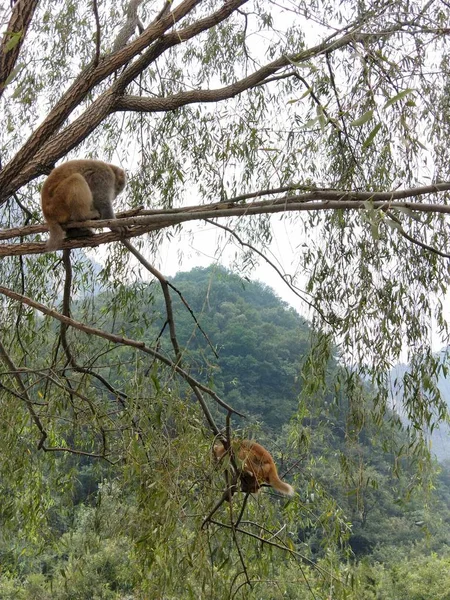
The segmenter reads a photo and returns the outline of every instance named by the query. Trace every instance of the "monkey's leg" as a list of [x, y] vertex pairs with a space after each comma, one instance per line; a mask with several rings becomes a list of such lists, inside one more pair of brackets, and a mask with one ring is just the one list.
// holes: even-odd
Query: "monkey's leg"
[[82, 238], [85, 237], [90, 237], [94, 235], [94, 230], [90, 228], [77, 228], [79, 227], [75, 228], [66, 229], [66, 237], [70, 239]]
[[[94, 200], [95, 205], [99, 211], [101, 219], [108, 220], [116, 219], [115, 213], [112, 204], [112, 200], [107, 201], [102, 201], [102, 202]], [[128, 231], [128, 227], [110, 227], [111, 232], [117, 232], [123, 235]]]
[[[57, 189], [57, 193], [65, 196], [70, 216], [70, 221], [81, 221], [95, 219], [99, 218], [100, 214], [94, 207], [92, 194], [88, 184], [82, 175], [78, 173], [74, 173], [60, 184]], [[92, 236], [95, 232], [90, 228], [72, 228], [65, 231], [68, 238], [75, 238], [88, 236]]]

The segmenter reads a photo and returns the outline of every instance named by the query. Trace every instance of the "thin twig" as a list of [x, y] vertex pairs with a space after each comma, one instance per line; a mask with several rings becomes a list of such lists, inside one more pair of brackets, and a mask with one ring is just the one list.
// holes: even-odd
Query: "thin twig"
[[340, 126], [337, 124], [336, 120], [331, 117], [326, 109], [321, 102], [319, 98], [315, 93], [313, 89], [309, 84], [307, 80], [296, 71], [293, 76], [303, 83], [303, 84], [307, 89], [310, 95], [317, 107], [323, 114], [326, 118], [327, 122], [340, 134], [341, 130]]
[[164, 298], [165, 301], [167, 321], [169, 326], [170, 336], [176, 359], [176, 364], [181, 364], [182, 353], [178, 341], [175, 328], [175, 322], [173, 312], [172, 302], [169, 290], [169, 285], [167, 279], [152, 265], [142, 255], [128, 240], [122, 240], [122, 243], [139, 261], [151, 274], [157, 278], [160, 283]]
[[175, 291], [186, 308], [189, 312], [197, 327], [201, 333], [204, 337], [215, 357], [220, 358], [216, 350], [212, 344], [207, 334], [199, 322], [194, 312], [191, 308], [182, 294], [172, 283], [168, 281], [168, 286]]
[[324, 321], [331, 325], [331, 324], [324, 314], [318, 306], [309, 301], [297, 291], [297, 288], [287, 281], [285, 277], [274, 263], [262, 252], [252, 245], [242, 240], [235, 231], [228, 227], [219, 223], [217, 223], [208, 219], [205, 219], [206, 222], [212, 225], [220, 228], [226, 231], [232, 235], [243, 247], [247, 247], [264, 259], [276, 272], [293, 293], [314, 310], [317, 311]]
[[[266, 539], [253, 533], [240, 528], [236, 526], [235, 531], [243, 534], [253, 538], [261, 542], [261, 543], [270, 545], [279, 549], [287, 552], [303, 561], [307, 564], [321, 571], [325, 572], [322, 568], [317, 566], [315, 562], [297, 551], [293, 550], [287, 546], [282, 545]], [[231, 525], [217, 521], [211, 518], [210, 522], [218, 526], [223, 527], [227, 529], [232, 529]]]
[[93, 335], [113, 342], [120, 345], [130, 346], [150, 355], [171, 368], [177, 373], [187, 382], [197, 387], [213, 398], [216, 403], [224, 409], [244, 418], [244, 415], [230, 406], [225, 402], [211, 389], [197, 380], [165, 356], [149, 347], [143, 342], [120, 336], [92, 327], [63, 315], [57, 311], [49, 308], [42, 304], [32, 299], [3, 286], [0, 286], [0, 293], [12, 299], [23, 303], [36, 309], [46, 315], [56, 319], [61, 322], [65, 322], [69, 325], [85, 333]]
[[241, 510], [235, 524], [236, 527], [238, 527], [241, 522], [249, 496], [250, 496], [250, 492], [246, 492], [244, 498], [242, 505]]
[[197, 386], [190, 384], [192, 389], [194, 392], [197, 398], [202, 410], [209, 425], [212, 431], [216, 435], [218, 435], [220, 430], [217, 426], [207, 405], [200, 391]]
[[200, 528], [204, 529], [209, 523], [213, 522], [211, 518], [220, 507], [225, 501], [229, 501], [230, 496], [232, 496], [237, 490], [236, 485], [233, 485], [229, 488], [227, 487], [222, 494], [221, 498], [210, 512], [207, 517], [205, 517]]
[[[247, 585], [251, 588], [252, 587], [250, 578], [249, 577], [243, 553], [242, 553], [236, 533], [236, 528], [239, 522], [239, 519], [235, 524], [233, 519], [232, 504], [231, 500], [229, 504], [230, 517], [230, 521], [232, 530], [233, 540], [237, 550], [238, 554], [246, 580]], [[248, 496], [247, 493], [244, 501], [245, 503]]]
[[[331, 63], [330, 57], [330, 53], [326, 53], [325, 56], [328, 70], [332, 87], [336, 100], [340, 117], [342, 122], [342, 127], [337, 127], [338, 131], [339, 143], [343, 151], [345, 150], [345, 145], [342, 139], [342, 131], [344, 132], [347, 142], [347, 147], [350, 152], [354, 166], [359, 164], [353, 148], [350, 142], [350, 137], [348, 133], [346, 121], [344, 117], [346, 113], [343, 109], [335, 81], [334, 75]], [[345, 158], [344, 152], [342, 153]]]
[[128, 240], [122, 240], [122, 244], [136, 257], [147, 270], [159, 280], [164, 296], [166, 307], [167, 323], [169, 324], [171, 339], [177, 357], [181, 362], [181, 351], [178, 344], [175, 332], [175, 322], [173, 314], [172, 302], [168, 288], [170, 288], [177, 294], [184, 305], [189, 312], [195, 323], [195, 324], [206, 340], [217, 359], [218, 355], [208, 336], [200, 324], [193, 311], [180, 291], [169, 281], [152, 265], [142, 255]]
[[6, 348], [0, 339], [0, 357], [9, 370], [12, 374], [18, 386], [21, 391], [21, 395], [25, 401], [26, 405], [31, 417], [41, 434], [41, 438], [38, 444], [38, 449], [44, 449], [44, 443], [48, 435], [44, 427], [33, 406], [33, 403], [29, 397], [28, 392], [16, 367]]
[[[166, 322], [169, 325], [170, 335], [176, 358], [176, 365], [181, 367], [182, 353], [178, 343], [175, 327], [175, 319], [174, 319], [172, 302], [169, 290], [169, 287], [178, 293], [185, 304], [189, 308], [198, 326], [197, 321], [190, 308], [179, 291], [152, 265], [148, 262], [138, 250], [127, 240], [122, 240], [122, 244], [132, 253], [149, 272], [157, 278], [160, 283], [164, 296], [166, 309]], [[197, 398], [207, 421], [213, 433], [217, 435], [219, 430], [205, 401], [197, 385], [188, 382]]]
[[396, 228], [400, 235], [409, 241], [418, 246], [424, 249], [444, 258], [450, 258], [450, 254], [441, 251], [425, 243], [418, 240], [406, 232], [403, 228], [401, 222], [392, 212], [393, 211], [386, 210], [385, 213], [389, 215], [387, 216], [399, 226]]

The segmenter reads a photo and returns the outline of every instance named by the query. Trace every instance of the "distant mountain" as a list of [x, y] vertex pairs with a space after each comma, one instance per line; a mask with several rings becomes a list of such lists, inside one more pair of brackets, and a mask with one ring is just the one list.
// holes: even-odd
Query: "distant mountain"
[[[450, 425], [443, 423], [433, 431], [431, 438], [433, 452], [437, 457], [439, 461], [450, 460]], [[442, 376], [439, 379], [438, 386], [444, 400], [445, 400], [450, 413], [450, 379]]]
[[309, 325], [294, 309], [284, 302], [267, 286], [259, 282], [245, 280], [221, 267], [213, 266], [206, 268], [195, 268], [188, 272], [179, 273], [170, 281], [180, 290], [201, 324], [217, 354], [217, 359], [209, 353], [202, 334], [194, 327], [192, 318], [179, 298], [174, 298], [174, 307], [180, 344], [186, 347], [191, 356], [192, 370], [196, 364], [202, 365], [205, 352], [211, 369], [211, 382], [220, 395], [235, 408], [263, 421], [270, 427], [278, 430], [288, 422], [298, 406], [298, 396], [301, 390], [300, 365], [309, 348], [310, 338]]
[[[439, 461], [450, 460], [450, 424], [442, 423], [437, 427], [435, 427], [430, 437], [432, 453], [436, 456]], [[450, 379], [440, 375], [438, 382], [438, 387], [450, 413]], [[391, 380], [401, 380], [408, 371], [408, 365], [402, 364], [398, 364], [391, 372]], [[400, 407], [402, 406], [402, 402], [401, 393], [397, 390], [392, 389], [392, 395], [397, 401], [393, 407], [397, 412], [401, 413]]]

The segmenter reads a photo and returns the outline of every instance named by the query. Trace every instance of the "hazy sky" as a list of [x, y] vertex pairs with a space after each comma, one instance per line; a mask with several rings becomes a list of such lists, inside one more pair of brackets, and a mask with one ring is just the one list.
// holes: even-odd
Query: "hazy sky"
[[[179, 271], [188, 271], [197, 266], [206, 267], [216, 262], [231, 269], [235, 256], [243, 251], [238, 241], [231, 241], [224, 231], [209, 224], [199, 222], [186, 227], [174, 243], [165, 243], [160, 253], [161, 261], [159, 267], [165, 276], [172, 276]], [[295, 246], [301, 241], [296, 239], [294, 227], [289, 221], [283, 220], [274, 215], [271, 220], [273, 235], [273, 240], [267, 258], [276, 265], [280, 272], [295, 276], [297, 269], [297, 257], [298, 251]], [[281, 279], [277, 272], [261, 258], [254, 254], [260, 265], [250, 275], [251, 280], [258, 280], [270, 286], [278, 296], [290, 304], [303, 316], [309, 316], [308, 307]], [[302, 277], [297, 277], [297, 286], [302, 288], [306, 279]]]

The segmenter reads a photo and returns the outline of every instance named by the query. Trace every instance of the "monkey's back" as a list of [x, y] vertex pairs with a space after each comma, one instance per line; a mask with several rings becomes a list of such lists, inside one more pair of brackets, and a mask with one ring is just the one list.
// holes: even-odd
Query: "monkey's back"
[[270, 453], [262, 446], [256, 442], [248, 440], [243, 440], [240, 444], [238, 455], [239, 459], [243, 461], [245, 469], [249, 471], [260, 481], [264, 481], [269, 483], [269, 478], [272, 473], [276, 475], [277, 471], [276, 466]]
[[[242, 490], [251, 493], [258, 493], [261, 482], [265, 482], [281, 493], [290, 496], [294, 495], [294, 488], [279, 478], [275, 463], [270, 453], [261, 445], [256, 442], [249, 440], [233, 440], [232, 444], [235, 454], [241, 463], [240, 468], [242, 472], [241, 478]], [[214, 445], [213, 452], [216, 459], [220, 460], [228, 453], [223, 443], [220, 441]]]
[[[115, 172], [110, 164], [99, 160], [89, 159], [79, 159], [68, 161], [52, 170], [43, 185], [42, 194], [43, 199], [47, 197], [52, 198], [57, 193], [57, 189], [61, 182], [75, 174], [81, 174], [92, 190], [103, 186], [115, 181]], [[120, 168], [115, 167], [115, 170], [123, 172]], [[123, 186], [125, 182], [125, 178], [123, 174]]]

